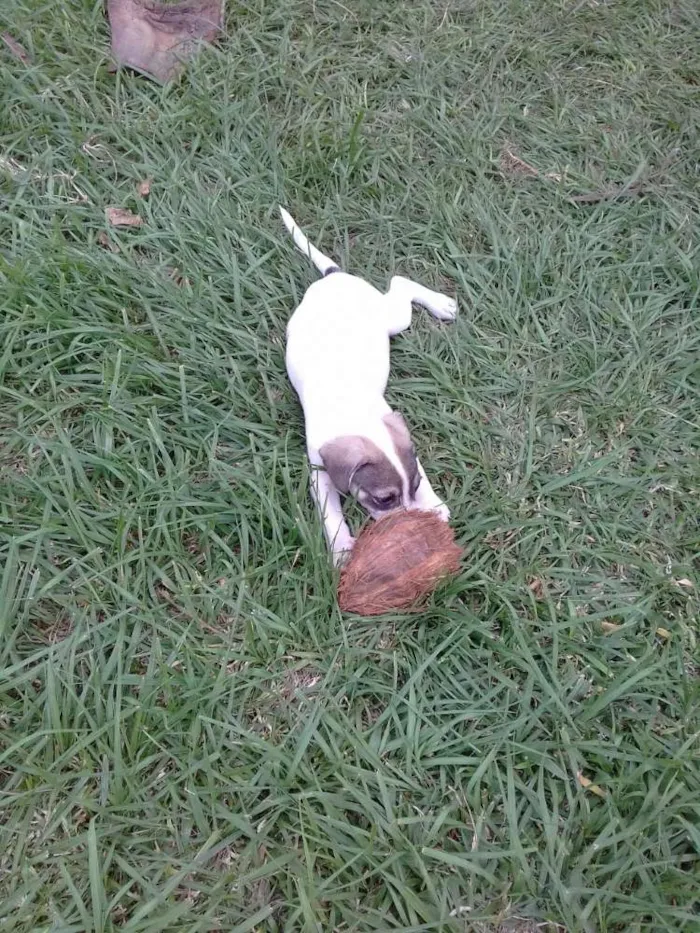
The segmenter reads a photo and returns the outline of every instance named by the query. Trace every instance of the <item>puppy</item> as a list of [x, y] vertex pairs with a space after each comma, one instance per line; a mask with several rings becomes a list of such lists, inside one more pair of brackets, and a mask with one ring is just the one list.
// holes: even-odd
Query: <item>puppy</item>
[[424, 307], [439, 321], [452, 321], [457, 313], [457, 302], [400, 276], [393, 277], [386, 295], [359, 277], [348, 275], [310, 243], [288, 212], [280, 207], [282, 219], [298, 248], [311, 260], [323, 277], [309, 287], [287, 325], [286, 367], [304, 411], [307, 449], [311, 468], [311, 489], [336, 566], [341, 563], [355, 542], [342, 514], [340, 494], [352, 494], [374, 519], [400, 508], [433, 510], [447, 521], [450, 513], [431, 486], [419, 461], [404, 419], [383, 399], [390, 370], [390, 337], [410, 327], [413, 302]]

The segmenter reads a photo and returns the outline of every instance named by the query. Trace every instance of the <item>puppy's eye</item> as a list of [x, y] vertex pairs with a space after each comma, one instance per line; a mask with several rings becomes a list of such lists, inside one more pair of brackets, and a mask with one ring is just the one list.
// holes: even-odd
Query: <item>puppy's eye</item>
[[377, 508], [384, 510], [392, 508], [396, 506], [398, 501], [398, 496], [394, 493], [390, 493], [380, 496], [373, 496], [374, 503]]

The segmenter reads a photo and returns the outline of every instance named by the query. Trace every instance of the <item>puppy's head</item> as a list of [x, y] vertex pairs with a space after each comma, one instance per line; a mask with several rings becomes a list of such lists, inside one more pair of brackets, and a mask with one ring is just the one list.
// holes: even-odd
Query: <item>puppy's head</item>
[[387, 445], [391, 450], [391, 456], [370, 439], [357, 435], [338, 437], [322, 446], [320, 452], [326, 469], [334, 485], [341, 493], [351, 493], [374, 519], [402, 507], [410, 507], [421, 480], [414, 448], [404, 420], [398, 413], [393, 412], [383, 418], [387, 436]]

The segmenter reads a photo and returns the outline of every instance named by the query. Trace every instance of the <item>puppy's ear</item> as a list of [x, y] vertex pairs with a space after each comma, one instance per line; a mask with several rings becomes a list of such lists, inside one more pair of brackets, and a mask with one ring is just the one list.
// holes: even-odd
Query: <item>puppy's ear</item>
[[352, 478], [357, 470], [375, 461], [379, 450], [367, 439], [360, 436], [342, 436], [329, 441], [320, 448], [320, 454], [327, 472], [337, 490], [345, 494], [349, 491]]
[[389, 414], [384, 416], [383, 420], [387, 428], [398, 457], [405, 471], [411, 496], [415, 495], [421, 480], [416, 457], [415, 449], [406, 423], [402, 415], [398, 411], [393, 411]]

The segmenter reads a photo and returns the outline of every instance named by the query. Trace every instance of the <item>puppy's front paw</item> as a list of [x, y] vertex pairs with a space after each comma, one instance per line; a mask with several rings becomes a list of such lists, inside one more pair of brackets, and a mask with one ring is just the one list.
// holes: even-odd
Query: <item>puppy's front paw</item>
[[456, 300], [447, 296], [442, 295], [438, 295], [432, 304], [430, 309], [436, 318], [443, 321], [452, 321], [456, 318], [458, 311], [458, 305]]
[[355, 543], [355, 538], [348, 536], [341, 541], [336, 540], [333, 547], [332, 556], [334, 567], [340, 568], [346, 563], [350, 556], [353, 547]]
[[445, 522], [449, 522], [450, 516], [450, 510], [444, 503], [440, 503], [440, 504], [433, 508], [432, 510], [441, 520]]

